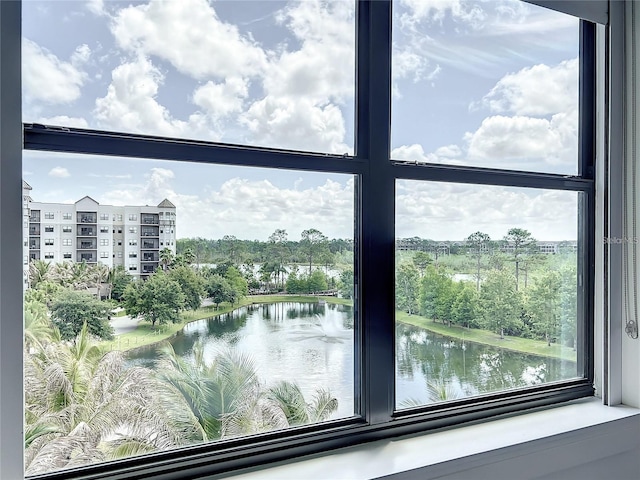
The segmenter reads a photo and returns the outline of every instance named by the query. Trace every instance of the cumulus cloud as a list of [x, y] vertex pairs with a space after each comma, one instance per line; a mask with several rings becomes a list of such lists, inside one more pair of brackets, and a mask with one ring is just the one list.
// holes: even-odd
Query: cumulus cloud
[[489, 234], [493, 239], [502, 239], [510, 228], [517, 227], [528, 229], [538, 240], [571, 240], [577, 237], [577, 194], [573, 192], [503, 187], [411, 181], [399, 181], [397, 185], [396, 219], [397, 236], [402, 237], [418, 236], [438, 240], [462, 240], [475, 231], [482, 231]]
[[[120, 205], [129, 204], [157, 204], [165, 197], [177, 206], [177, 234], [179, 238], [188, 237], [220, 238], [224, 235], [233, 235], [243, 239], [265, 239], [277, 228], [284, 228], [292, 239], [298, 238], [302, 230], [313, 227], [317, 228], [329, 237], [338, 238], [352, 237], [354, 221], [354, 181], [346, 176], [344, 183], [328, 179], [315, 187], [301, 188], [301, 183], [297, 180], [289, 187], [277, 186], [271, 179], [251, 180], [237, 176], [227, 179], [217, 188], [198, 195], [177, 191], [173, 185], [179, 172], [163, 168], [152, 168], [143, 183], [124, 185], [100, 198], [101, 203]], [[215, 176], [215, 166], [211, 173]]]
[[448, 14], [455, 21], [467, 24], [476, 28], [480, 28], [487, 17], [487, 14], [480, 3], [472, 2], [461, 0], [402, 0], [401, 4], [409, 9], [409, 15], [405, 17], [405, 21], [419, 21], [424, 20], [441, 23]]
[[153, 55], [168, 61], [181, 72], [196, 79], [256, 76], [265, 69], [267, 58], [266, 53], [252, 38], [242, 35], [236, 26], [221, 21], [213, 7], [207, 0], [194, 0], [166, 1], [152, 0], [147, 4], [126, 7], [117, 12], [112, 21], [111, 30], [119, 47], [131, 52], [148, 56]]
[[493, 112], [502, 113], [512, 113], [516, 115], [543, 116], [560, 112], [576, 111], [578, 102], [578, 59], [571, 59], [554, 66], [541, 64], [526, 68], [514, 73], [506, 75], [498, 81], [488, 94], [483, 97], [481, 104]]
[[239, 77], [229, 77], [222, 83], [215, 83], [210, 81], [196, 89], [193, 95], [193, 103], [202, 108], [208, 114], [217, 119], [223, 118], [235, 113], [242, 111], [243, 102], [248, 94], [248, 81]]
[[70, 175], [69, 171], [65, 168], [64, 167], [56, 166], [49, 171], [49, 176], [56, 178], [66, 178], [70, 176]]
[[185, 131], [186, 122], [172, 118], [169, 111], [156, 100], [159, 87], [164, 82], [164, 76], [147, 58], [140, 56], [135, 61], [121, 64], [112, 71], [112, 81], [105, 96], [96, 100], [94, 114], [96, 120], [104, 127], [128, 131], [179, 136]]
[[[62, 60], [52, 53], [29, 39], [23, 37], [22, 44], [22, 75], [24, 92], [27, 101], [37, 101], [49, 104], [60, 104], [72, 102], [80, 97], [82, 87], [86, 79], [86, 74], [71, 63]], [[84, 51], [81, 45], [80, 49]]]

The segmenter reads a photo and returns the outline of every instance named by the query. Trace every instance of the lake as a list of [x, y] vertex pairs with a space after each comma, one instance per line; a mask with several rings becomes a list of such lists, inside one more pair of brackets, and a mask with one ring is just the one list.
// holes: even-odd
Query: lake
[[[254, 360], [258, 376], [268, 385], [283, 380], [296, 381], [309, 400], [317, 388], [329, 389], [339, 401], [339, 407], [333, 418], [340, 418], [354, 415], [354, 364], [353, 309], [348, 306], [331, 304], [283, 302], [274, 304], [249, 305], [228, 313], [191, 323], [169, 340], [177, 354], [189, 358], [197, 341], [203, 341], [206, 358], [212, 358], [218, 350], [231, 346], [249, 354]], [[409, 402], [424, 404], [436, 401], [428, 396], [427, 382], [449, 383], [450, 399], [576, 377], [576, 362], [531, 355], [445, 337], [420, 328], [398, 323], [396, 327], [396, 385], [397, 405], [401, 408]], [[130, 353], [132, 363], [145, 365], [152, 368], [156, 357], [155, 348], [151, 346], [137, 349]]]

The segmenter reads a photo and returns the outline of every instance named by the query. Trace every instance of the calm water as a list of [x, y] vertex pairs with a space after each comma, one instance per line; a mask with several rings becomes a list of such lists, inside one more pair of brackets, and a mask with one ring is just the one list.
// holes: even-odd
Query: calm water
[[[354, 411], [353, 314], [351, 307], [329, 304], [280, 303], [243, 307], [233, 312], [191, 323], [170, 340], [177, 354], [189, 358], [196, 341], [201, 340], [205, 346], [205, 356], [213, 357], [217, 351], [231, 345], [253, 356], [258, 376], [268, 385], [284, 379], [297, 382], [306, 396], [311, 399], [316, 388], [328, 388], [339, 401], [339, 408], [334, 417], [338, 418], [352, 415]], [[576, 363], [550, 359], [452, 339], [412, 326], [398, 324], [396, 331], [396, 384], [398, 406], [409, 398], [422, 403], [428, 403], [427, 382], [440, 380], [450, 383], [458, 397], [576, 377]], [[153, 346], [134, 350], [131, 361], [152, 367], [156, 356]]]

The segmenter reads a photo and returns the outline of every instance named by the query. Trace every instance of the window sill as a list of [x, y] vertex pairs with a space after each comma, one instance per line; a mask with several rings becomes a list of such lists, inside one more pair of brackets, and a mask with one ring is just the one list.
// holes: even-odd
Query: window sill
[[[225, 474], [223, 478], [236, 480], [301, 479], [310, 480], [369, 479], [389, 476], [393, 478], [437, 478], [455, 475], [451, 478], [532, 478], [543, 477], [626, 452], [633, 452], [631, 458], [640, 463], [640, 410], [626, 406], [612, 407], [603, 406], [599, 399], [593, 398], [544, 410], [427, 434], [421, 434], [369, 443], [292, 461], [276, 463], [270, 466], [245, 470], [234, 475]], [[624, 478], [613, 474], [608, 478]]]

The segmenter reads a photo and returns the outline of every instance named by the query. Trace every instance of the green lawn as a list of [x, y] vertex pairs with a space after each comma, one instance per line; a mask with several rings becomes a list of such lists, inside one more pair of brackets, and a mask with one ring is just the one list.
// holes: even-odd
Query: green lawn
[[229, 312], [243, 306], [251, 304], [262, 304], [284, 302], [311, 303], [317, 302], [319, 298], [329, 303], [351, 305], [351, 300], [334, 297], [325, 297], [290, 295], [259, 295], [243, 298], [240, 303], [232, 306], [227, 303], [221, 304], [217, 310], [212, 306], [203, 307], [194, 311], [185, 311], [180, 314], [180, 322], [152, 327], [150, 323], [144, 321], [140, 321], [136, 330], [116, 336], [114, 340], [101, 342], [99, 346], [106, 351], [115, 350], [124, 351], [143, 346], [157, 343], [170, 337], [178, 332], [187, 324], [191, 322]]
[[563, 346], [556, 344], [549, 346], [543, 341], [507, 336], [502, 340], [498, 334], [486, 330], [474, 329], [469, 329], [458, 326], [449, 326], [434, 322], [424, 317], [417, 315], [410, 315], [405, 312], [396, 311], [396, 320], [400, 322], [412, 325], [443, 335], [472, 342], [494, 346], [515, 351], [549, 357], [560, 358], [566, 360], [576, 361], [576, 353], [572, 348]]

